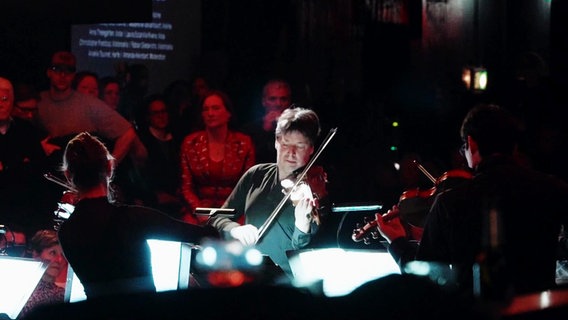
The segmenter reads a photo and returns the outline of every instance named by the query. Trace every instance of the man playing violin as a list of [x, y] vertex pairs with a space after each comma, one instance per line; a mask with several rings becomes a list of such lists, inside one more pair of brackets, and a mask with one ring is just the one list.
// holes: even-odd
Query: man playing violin
[[[558, 178], [535, 171], [519, 164], [514, 156], [520, 131], [516, 120], [506, 110], [494, 105], [479, 105], [470, 110], [463, 121], [461, 128], [461, 136], [464, 143], [462, 150], [469, 167], [474, 170], [474, 177], [437, 195], [427, 216], [421, 241], [417, 248], [410, 245], [397, 213], [398, 209], [394, 207], [384, 215], [376, 214], [376, 220], [379, 231], [389, 242], [389, 251], [401, 266], [412, 259], [451, 265], [457, 276], [457, 289], [469, 296], [473, 291], [473, 267], [490, 240], [499, 240], [494, 242], [502, 252], [506, 267], [505, 279], [508, 293], [521, 294], [546, 290], [555, 287], [555, 273], [561, 226], [568, 224], [568, 184]], [[499, 221], [497, 233], [489, 233], [490, 226], [495, 226], [494, 221]]]
[[[235, 209], [237, 216], [231, 219], [224, 217], [214, 216], [209, 219], [208, 223], [224, 233], [225, 237], [236, 239], [245, 245], [254, 245], [264, 254], [268, 255], [288, 276], [292, 276], [286, 253], [287, 250], [299, 249], [307, 246], [317, 231], [317, 226], [311, 213], [318, 203], [310, 192], [295, 196], [297, 201], [295, 205], [290, 201], [286, 201], [278, 212], [275, 211], [284, 196], [281, 181], [292, 178], [296, 172], [306, 166], [314, 152], [314, 145], [321, 131], [319, 119], [314, 111], [302, 108], [287, 108], [278, 119], [275, 134], [276, 163], [268, 163], [258, 164], [250, 168], [240, 179], [222, 207]], [[241, 215], [245, 215], [245, 224], [241, 225], [235, 222]], [[269, 218], [275, 216], [272, 225], [265, 224]]]

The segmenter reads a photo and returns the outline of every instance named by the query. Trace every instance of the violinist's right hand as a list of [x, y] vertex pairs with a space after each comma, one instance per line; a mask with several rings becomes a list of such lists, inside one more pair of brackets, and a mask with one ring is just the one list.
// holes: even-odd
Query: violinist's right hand
[[250, 224], [239, 226], [234, 228], [229, 231], [230, 235], [235, 239], [240, 241], [242, 244], [247, 246], [256, 244], [258, 240], [259, 236], [258, 228]]
[[77, 204], [80, 199], [76, 192], [70, 191], [68, 190], [63, 192], [63, 195], [61, 199], [61, 203], [65, 203], [70, 204], [74, 206]]
[[376, 213], [375, 217], [377, 224], [377, 228], [380, 233], [390, 244], [396, 239], [407, 236], [406, 231], [399, 217], [399, 211], [398, 206], [395, 205], [389, 210], [384, 215], [380, 213]]

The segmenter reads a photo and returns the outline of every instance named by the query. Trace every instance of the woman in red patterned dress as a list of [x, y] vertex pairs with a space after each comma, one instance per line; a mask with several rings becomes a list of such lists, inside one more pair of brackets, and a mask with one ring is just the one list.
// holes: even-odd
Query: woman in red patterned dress
[[250, 136], [238, 131], [233, 130], [230, 125], [234, 113], [229, 99], [225, 93], [216, 90], [208, 93], [201, 102], [201, 113], [204, 129], [190, 134], [185, 137], [181, 146], [181, 171], [182, 175], [181, 190], [186, 205], [184, 209], [184, 221], [198, 224], [204, 223], [207, 217], [203, 218], [194, 215], [197, 207], [220, 208], [243, 173], [255, 163], [255, 150]]

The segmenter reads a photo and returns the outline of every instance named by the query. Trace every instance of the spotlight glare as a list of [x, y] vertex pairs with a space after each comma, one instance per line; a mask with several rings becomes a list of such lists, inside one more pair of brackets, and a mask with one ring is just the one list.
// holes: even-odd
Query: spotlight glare
[[478, 81], [476, 81], [476, 89], [481, 90], [485, 90], [487, 86], [488, 79], [487, 76], [487, 72], [486, 70], [482, 70], [481, 72], [480, 70], [478, 76], [476, 73], [476, 78], [478, 78]]
[[217, 259], [217, 254], [216, 250], [212, 247], [207, 247], [202, 250], [202, 263], [208, 266], [212, 266], [216, 263]]
[[254, 249], [249, 249], [245, 254], [245, 258], [248, 264], [252, 266], [257, 266], [261, 265], [263, 261], [263, 257], [259, 250], [252, 248]]

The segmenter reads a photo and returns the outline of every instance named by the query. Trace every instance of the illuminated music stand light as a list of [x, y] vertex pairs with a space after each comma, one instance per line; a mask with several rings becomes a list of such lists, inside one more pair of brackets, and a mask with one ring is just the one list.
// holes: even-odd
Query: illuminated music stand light
[[[153, 277], [157, 292], [185, 289], [189, 287], [190, 274], [191, 254], [192, 245], [187, 243], [154, 239], [147, 241], [151, 251], [151, 258]], [[80, 281], [74, 273], [70, 265], [68, 271], [68, 278], [66, 290], [66, 301], [71, 302], [78, 302], [86, 299], [83, 286]]]
[[40, 281], [46, 269], [46, 265], [39, 261], [33, 259], [3, 256], [0, 256], [0, 315], [5, 314], [11, 319], [16, 319]]
[[295, 277], [294, 282], [299, 286], [309, 285], [317, 281], [322, 281], [323, 289], [323, 293], [328, 297], [333, 297], [347, 295], [361, 285], [369, 281], [374, 280], [392, 274], [400, 274], [401, 272], [398, 265], [387, 251], [372, 250], [348, 250], [337, 248], [329, 248], [325, 249], [312, 249], [288, 251], [289, 262]]
[[352, 241], [352, 233], [357, 223], [363, 223], [363, 217], [374, 217], [375, 212], [380, 212], [383, 206], [380, 202], [372, 202], [361, 202], [334, 204], [331, 211], [332, 220], [327, 221], [332, 224], [331, 230], [335, 232], [335, 240], [329, 243], [331, 247], [314, 249], [292, 250], [287, 252], [291, 268], [294, 274], [294, 283], [299, 286], [308, 286], [321, 281], [323, 294], [329, 297], [346, 295], [366, 282], [392, 274], [401, 274], [399, 267], [385, 247], [378, 239], [371, 246]]

